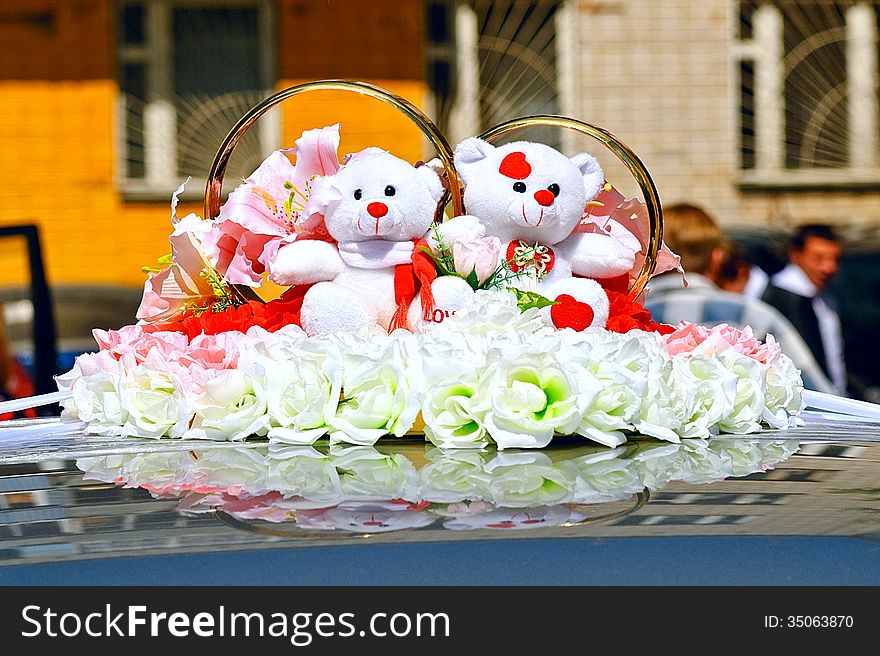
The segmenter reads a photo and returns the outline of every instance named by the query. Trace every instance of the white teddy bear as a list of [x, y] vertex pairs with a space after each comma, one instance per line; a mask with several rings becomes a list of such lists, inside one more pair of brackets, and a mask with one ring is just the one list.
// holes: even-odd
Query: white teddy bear
[[[337, 243], [315, 240], [297, 240], [281, 248], [269, 271], [271, 281], [284, 285], [303, 285], [316, 283], [305, 293], [301, 311], [301, 325], [307, 334], [314, 335], [343, 331], [355, 331], [371, 325], [378, 325], [387, 330], [408, 326], [407, 316], [422, 316], [433, 308], [434, 294], [444, 295], [443, 288], [451, 285], [448, 280], [432, 287], [435, 271], [430, 257], [420, 252], [416, 245], [428, 232], [445, 191], [438, 174], [428, 166], [415, 167], [383, 150], [368, 148], [352, 156], [334, 175], [314, 179], [309, 204], [323, 214], [326, 230]], [[462, 279], [456, 279], [451, 284], [455, 288], [468, 287]]]
[[464, 140], [455, 149], [454, 162], [464, 184], [464, 203], [469, 215], [455, 218], [439, 227], [441, 238], [447, 244], [485, 234], [497, 236], [501, 241], [504, 255], [514, 271], [522, 274], [513, 281], [515, 287], [533, 290], [548, 298], [559, 302], [559, 308], [549, 310], [557, 327], [569, 326], [581, 329], [591, 326], [604, 327], [608, 317], [609, 304], [607, 294], [594, 279], [612, 278], [629, 272], [634, 263], [634, 252], [602, 234], [575, 231], [583, 216], [586, 204], [597, 196], [604, 184], [604, 176], [597, 159], [583, 152], [570, 158], [544, 144], [521, 141], [497, 147], [473, 136]]

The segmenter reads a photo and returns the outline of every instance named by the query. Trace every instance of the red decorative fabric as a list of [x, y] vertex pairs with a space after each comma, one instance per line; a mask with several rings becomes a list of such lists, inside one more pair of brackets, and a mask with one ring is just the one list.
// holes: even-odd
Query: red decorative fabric
[[408, 309], [417, 292], [419, 292], [424, 319], [429, 319], [434, 308], [434, 301], [431, 284], [436, 277], [436, 268], [433, 260], [422, 248], [428, 248], [427, 240], [420, 239], [415, 241], [410, 264], [399, 265], [395, 268], [394, 277], [394, 291], [397, 308], [389, 326], [389, 331], [399, 328], [408, 328], [407, 315]]
[[663, 335], [673, 332], [676, 328], [670, 325], [653, 322], [650, 312], [638, 303], [628, 299], [627, 294], [611, 291], [607, 291], [609, 299], [609, 318], [605, 328], [613, 332], [624, 333], [634, 330], [641, 330], [651, 332], [657, 332]]

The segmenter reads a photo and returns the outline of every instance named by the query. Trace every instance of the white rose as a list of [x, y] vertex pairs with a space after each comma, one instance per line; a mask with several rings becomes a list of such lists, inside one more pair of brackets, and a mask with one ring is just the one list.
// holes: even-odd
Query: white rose
[[421, 405], [422, 383], [418, 354], [414, 341], [402, 337], [390, 339], [383, 350], [374, 358], [359, 356], [346, 360], [346, 366], [343, 376], [343, 399], [338, 405], [336, 415], [329, 422], [332, 429], [330, 436], [331, 443], [342, 442], [364, 445], [372, 445], [381, 437], [389, 433], [398, 437], [403, 435], [413, 426]]
[[768, 367], [746, 356], [741, 355], [731, 350], [727, 350], [716, 355], [727, 369], [737, 376], [737, 384], [734, 405], [729, 415], [719, 422], [719, 427], [722, 432], [744, 434], [755, 432], [761, 429], [760, 422], [764, 413], [765, 403], [765, 397], [764, 393], [766, 377]]
[[444, 448], [481, 448], [487, 445], [490, 441], [484, 422], [484, 418], [489, 409], [488, 399], [482, 397], [481, 391], [486, 389], [481, 386], [474, 370], [465, 374], [460, 374], [454, 379], [434, 385], [426, 391], [421, 408], [425, 436], [434, 445]]
[[681, 437], [694, 438], [708, 438], [718, 432], [717, 427], [722, 418], [729, 416], [733, 409], [736, 396], [737, 378], [716, 359], [703, 356], [674, 357], [672, 361], [677, 385], [680, 386], [686, 409], [683, 424], [679, 432]]
[[149, 360], [143, 364], [137, 365], [125, 375], [121, 392], [121, 408], [126, 413], [125, 420], [119, 430], [120, 435], [154, 438], [159, 438], [163, 436], [180, 437], [185, 433], [192, 417], [192, 410], [184, 392], [189, 388], [184, 375], [184, 370], [181, 366], [174, 367], [174, 363], [167, 363], [164, 370], [149, 365]]
[[776, 362], [769, 367], [766, 378], [765, 405], [762, 415], [763, 420], [771, 427], [781, 429], [789, 426], [790, 418], [798, 416], [803, 408], [803, 382], [800, 372], [788, 356], [781, 354]]
[[579, 424], [583, 408], [583, 399], [579, 391], [575, 376], [565, 367], [548, 354], [536, 353], [514, 353], [509, 356], [500, 354], [498, 359], [490, 362], [489, 368], [481, 379], [481, 386], [478, 395], [489, 400], [490, 410], [484, 415], [484, 426], [499, 448], [540, 448], [548, 445], [555, 433], [571, 434]]
[[689, 399], [686, 390], [677, 385], [674, 367], [671, 360], [658, 360], [653, 361], [645, 373], [647, 383], [638, 413], [633, 422], [636, 430], [643, 434], [672, 442], [679, 442], [681, 432], [689, 413]]
[[70, 390], [72, 396], [62, 403], [62, 421], [81, 421], [87, 423], [86, 433], [101, 435], [118, 435], [122, 425], [126, 422], [128, 415], [122, 404], [122, 390], [124, 386], [124, 372], [122, 362], [116, 360], [108, 353], [103, 351], [96, 354], [87, 354], [79, 356], [70, 372], [56, 379], [60, 390]]
[[195, 417], [191, 429], [184, 434], [186, 438], [238, 441], [252, 435], [265, 436], [268, 430], [269, 420], [265, 399], [257, 396], [251, 377], [241, 370], [223, 370], [207, 382], [205, 391], [194, 400]]
[[538, 309], [532, 308], [522, 312], [518, 306], [515, 295], [508, 290], [477, 290], [472, 297], [470, 303], [445, 320], [436, 330], [443, 330], [456, 333], [465, 333], [472, 336], [495, 333], [516, 333], [525, 336], [546, 328], [547, 324]]
[[270, 423], [268, 435], [271, 441], [299, 444], [311, 444], [326, 432], [338, 406], [342, 381], [342, 362], [337, 350], [324, 341], [311, 339], [280, 340], [275, 353], [257, 348], [251, 351], [240, 366], [253, 378], [255, 394], [265, 403]]

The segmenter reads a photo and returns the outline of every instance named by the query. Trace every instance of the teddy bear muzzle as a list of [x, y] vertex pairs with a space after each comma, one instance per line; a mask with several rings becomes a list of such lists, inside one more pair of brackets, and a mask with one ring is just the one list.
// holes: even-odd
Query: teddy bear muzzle
[[395, 208], [383, 202], [374, 201], [369, 203], [358, 212], [357, 231], [362, 235], [368, 237], [382, 237], [392, 234], [400, 225], [399, 214]]
[[508, 218], [516, 225], [529, 228], [546, 228], [556, 225], [558, 218], [558, 211], [554, 202], [555, 198], [549, 191], [543, 190], [550, 197], [549, 203], [547, 198], [541, 195], [541, 191], [535, 193], [534, 197], [515, 201], [508, 207]]

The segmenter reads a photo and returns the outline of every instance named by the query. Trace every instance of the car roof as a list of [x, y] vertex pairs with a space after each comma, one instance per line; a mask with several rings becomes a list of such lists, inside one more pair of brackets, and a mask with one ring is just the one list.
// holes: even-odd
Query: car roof
[[[442, 453], [419, 439], [387, 441], [376, 448], [336, 454], [335, 475], [343, 476], [342, 497], [326, 496], [296, 449], [270, 454], [270, 445], [114, 439], [74, 434], [0, 444], [0, 582], [7, 584], [504, 584], [843, 584], [880, 584], [880, 560], [875, 557], [880, 531], [880, 495], [875, 484], [880, 470], [880, 432], [877, 424], [828, 421], [818, 417], [802, 428], [675, 445], [636, 439], [616, 451], [565, 438], [546, 450]], [[569, 495], [552, 487], [573, 474], [583, 487]], [[175, 489], [194, 462], [203, 476]], [[539, 477], [538, 496], [521, 495], [531, 477]], [[295, 494], [310, 485], [319, 492]]]

